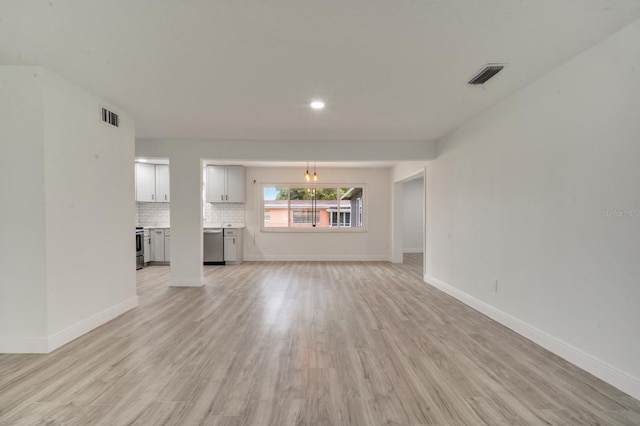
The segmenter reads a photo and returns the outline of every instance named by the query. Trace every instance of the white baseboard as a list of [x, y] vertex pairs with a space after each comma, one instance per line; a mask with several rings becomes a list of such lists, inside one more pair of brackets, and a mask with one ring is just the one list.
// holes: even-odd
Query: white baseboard
[[106, 323], [126, 312], [138, 306], [138, 297], [135, 296], [102, 311], [63, 330], [49, 337], [48, 342], [48, 353], [96, 328], [101, 325]]
[[18, 338], [10, 339], [0, 339], [0, 353], [48, 353], [81, 336], [103, 324], [138, 306], [138, 297], [135, 296], [100, 312], [46, 338], [30, 338], [22, 339]]
[[403, 253], [408, 253], [412, 254], [417, 253], [423, 253], [423, 248], [404, 248], [403, 251]]
[[200, 287], [204, 285], [204, 277], [175, 277], [171, 276], [169, 285], [172, 287]]
[[244, 261], [389, 261], [389, 255], [275, 255], [253, 256], [248, 256], [244, 255]]
[[469, 306], [548, 350], [635, 398], [640, 400], [640, 379], [622, 371], [597, 358], [555, 337], [480, 300], [446, 283], [428, 275], [424, 275], [424, 281], [428, 284], [439, 289]]

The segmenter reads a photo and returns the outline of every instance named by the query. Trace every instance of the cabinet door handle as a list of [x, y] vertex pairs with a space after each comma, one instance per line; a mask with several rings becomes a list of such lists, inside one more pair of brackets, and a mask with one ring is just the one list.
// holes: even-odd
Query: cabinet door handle
[[236, 242], [235, 238], [233, 238], [233, 239], [233, 243], [235, 246]]
[[224, 195], [221, 195], [221, 200], [224, 201]]
[[166, 193], [164, 197], [165, 201], [167, 200], [167, 196]]
[[226, 200], [228, 200], [228, 195], [225, 196]]
[[153, 201], [154, 199], [154, 194], [151, 194], [151, 197]]

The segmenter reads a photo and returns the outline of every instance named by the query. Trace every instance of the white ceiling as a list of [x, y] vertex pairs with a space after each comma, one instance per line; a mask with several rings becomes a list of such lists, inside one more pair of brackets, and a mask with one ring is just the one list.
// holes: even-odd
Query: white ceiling
[[[640, 17], [640, 0], [308, 0], [230, 0], [226, 1], [188, 0], [54, 0], [44, 1], [2, 0], [0, 7], [0, 64], [39, 64], [49, 68], [100, 95], [135, 116], [137, 138], [277, 140], [435, 140], [493, 104]], [[483, 87], [466, 86], [466, 81], [487, 62], [508, 63], [507, 67]], [[324, 112], [310, 111], [308, 101], [322, 97], [328, 105]]]

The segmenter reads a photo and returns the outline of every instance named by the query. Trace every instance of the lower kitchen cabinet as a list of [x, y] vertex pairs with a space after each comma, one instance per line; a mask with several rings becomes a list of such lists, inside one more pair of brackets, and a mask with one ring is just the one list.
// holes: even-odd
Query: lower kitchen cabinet
[[144, 229], [144, 262], [145, 264], [150, 262], [153, 257], [152, 255], [151, 234], [149, 229]]
[[171, 254], [170, 246], [171, 248], [170, 239], [170, 229], [165, 229], [164, 240], [164, 261], [166, 262], [170, 262], [170, 252]]
[[152, 245], [151, 256], [152, 254], [151, 261], [154, 262], [170, 262], [170, 229], [166, 228], [160, 229], [150, 229], [151, 239], [151, 247]]
[[242, 242], [241, 238], [242, 234], [242, 229], [232, 229], [224, 228], [224, 259], [225, 263], [234, 264], [242, 262]]

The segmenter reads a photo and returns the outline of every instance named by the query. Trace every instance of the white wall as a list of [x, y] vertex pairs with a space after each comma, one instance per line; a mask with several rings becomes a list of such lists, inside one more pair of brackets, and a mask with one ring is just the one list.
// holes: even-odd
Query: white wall
[[[469, 122], [439, 143], [438, 158], [427, 166], [427, 280], [638, 398], [640, 394], [640, 171], [640, 20], [631, 25]], [[603, 213], [610, 209], [631, 210], [632, 216], [612, 217]], [[498, 292], [494, 291], [494, 279], [498, 279]]]
[[100, 106], [108, 104], [49, 71], [36, 67], [1, 67], [2, 79], [0, 85], [10, 98], [2, 97], [2, 136], [2, 183], [1, 187], [3, 237], [0, 244], [2, 255], [0, 350], [7, 352], [47, 352], [73, 339], [136, 305], [134, 238], [135, 217], [133, 187], [134, 126], [131, 118], [120, 110], [121, 126], [118, 130], [100, 122]]
[[[135, 281], [135, 240], [134, 167], [134, 123], [131, 116], [51, 72], [44, 71], [45, 80], [44, 103], [44, 128], [46, 227], [48, 310], [48, 334], [51, 339], [64, 341], [82, 327], [82, 321], [95, 321], [91, 317], [103, 315], [112, 319], [106, 312], [123, 304], [130, 307], [137, 304]], [[103, 124], [99, 116], [101, 105], [119, 113], [119, 128]]]
[[0, 66], [0, 271], [0, 352], [7, 351], [10, 346], [22, 351], [34, 351], [47, 335], [46, 318], [46, 288], [45, 247], [43, 239], [45, 233], [44, 200], [44, 173], [43, 120], [43, 85], [41, 71], [38, 67], [20, 67]]
[[419, 176], [424, 176], [424, 172], [426, 167], [427, 167], [428, 161], [403, 161], [394, 166], [391, 171], [392, 177], [392, 182], [405, 182], [416, 178]]
[[303, 183], [303, 169], [283, 168], [246, 168], [246, 192], [245, 215], [247, 227], [244, 234], [244, 260], [388, 260], [390, 247], [390, 188], [389, 184], [390, 174], [389, 168], [340, 168], [319, 170], [322, 184], [363, 184], [365, 188], [365, 214], [366, 232], [261, 232], [262, 210], [262, 184], [287, 183]]
[[178, 140], [137, 140], [136, 145], [136, 157], [164, 158], [169, 157], [184, 157], [199, 158], [207, 160], [252, 160], [281, 162], [286, 161], [340, 161], [344, 162], [381, 161], [401, 161], [428, 160], [435, 157], [435, 142], [429, 141], [356, 142], [352, 141], [336, 142], [327, 141], [323, 142], [310, 142], [237, 141]]
[[403, 194], [403, 251], [406, 253], [423, 253], [424, 226], [424, 218], [423, 216], [425, 203], [424, 200], [424, 178], [422, 177], [404, 183]]

